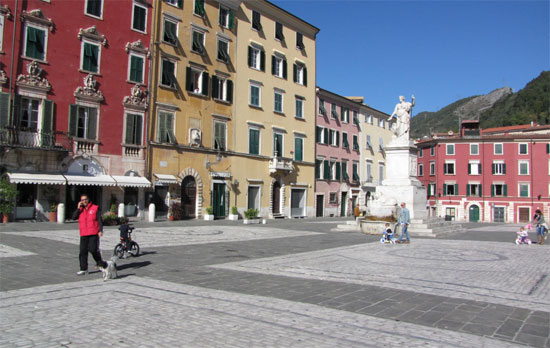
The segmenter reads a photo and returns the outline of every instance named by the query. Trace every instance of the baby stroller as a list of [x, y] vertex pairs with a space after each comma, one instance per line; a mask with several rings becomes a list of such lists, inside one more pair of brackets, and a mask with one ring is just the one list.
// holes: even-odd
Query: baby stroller
[[390, 229], [392, 228], [388, 228], [383, 231], [383, 234], [380, 240], [380, 243], [383, 244], [395, 244], [396, 238], [394, 238], [394, 232]]
[[515, 242], [517, 245], [524, 244], [528, 244], [528, 245], [532, 244], [532, 242], [528, 237], [528, 231], [531, 231], [531, 224], [529, 224], [524, 227], [526, 228], [519, 229], [521, 230], [517, 232], [517, 238]]

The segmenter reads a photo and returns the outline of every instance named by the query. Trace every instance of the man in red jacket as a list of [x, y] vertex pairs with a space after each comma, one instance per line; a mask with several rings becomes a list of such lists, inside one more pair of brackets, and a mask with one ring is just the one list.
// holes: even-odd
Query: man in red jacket
[[80, 250], [79, 255], [80, 269], [77, 273], [77, 275], [84, 275], [88, 273], [88, 252], [90, 252], [96, 262], [101, 268], [102, 272], [107, 272], [110, 268], [108, 262], [103, 261], [99, 248], [99, 239], [103, 234], [103, 223], [99, 207], [90, 201], [88, 195], [81, 195], [81, 199], [78, 205], [78, 209], [73, 214], [73, 220], [78, 219], [79, 223], [80, 237]]

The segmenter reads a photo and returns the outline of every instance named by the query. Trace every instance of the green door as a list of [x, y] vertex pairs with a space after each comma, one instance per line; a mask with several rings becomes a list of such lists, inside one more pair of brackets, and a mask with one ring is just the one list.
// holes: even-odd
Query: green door
[[479, 207], [476, 205], [471, 205], [469, 209], [469, 221], [472, 222], [478, 222], [479, 220]]
[[225, 217], [225, 184], [221, 183], [214, 183], [213, 186], [212, 199], [212, 203], [213, 213], [215, 217]]
[[347, 192], [342, 192], [341, 203], [341, 214], [340, 216], [344, 217], [346, 212], [346, 206], [347, 196]]

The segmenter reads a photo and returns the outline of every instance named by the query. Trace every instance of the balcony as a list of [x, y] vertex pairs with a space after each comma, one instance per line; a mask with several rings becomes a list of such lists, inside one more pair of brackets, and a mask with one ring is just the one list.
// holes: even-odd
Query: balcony
[[127, 158], [138, 159], [143, 159], [143, 151], [145, 147], [141, 146], [142, 145], [126, 144], [122, 144], [123, 150], [123, 157]]
[[71, 142], [66, 133], [56, 131], [54, 132], [50, 132], [38, 131], [34, 129], [30, 129], [10, 127], [0, 128], [0, 145], [6, 145], [14, 147], [54, 150], [65, 151], [70, 151], [71, 147]]
[[289, 159], [286, 159], [282, 157], [272, 157], [269, 162], [269, 168], [270, 174], [273, 174], [279, 171], [288, 174], [293, 171], [294, 167], [293, 166], [293, 161]]
[[79, 155], [83, 154], [96, 154], [98, 153], [98, 149], [99, 141], [90, 139], [78, 138], [73, 138], [73, 145], [72, 143], [73, 153]]

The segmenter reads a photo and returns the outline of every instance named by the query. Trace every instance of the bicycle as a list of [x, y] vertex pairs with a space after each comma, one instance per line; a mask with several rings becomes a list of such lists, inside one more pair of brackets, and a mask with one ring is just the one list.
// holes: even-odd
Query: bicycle
[[115, 247], [113, 253], [113, 255], [118, 257], [119, 258], [124, 258], [124, 254], [126, 250], [130, 255], [131, 255], [135, 257], [139, 255], [140, 251], [140, 247], [138, 243], [134, 241], [133, 241], [131, 236], [135, 228], [136, 227], [130, 226], [128, 230], [128, 234], [129, 246], [127, 249], [126, 241], [122, 238], [120, 239], [121, 241]]

